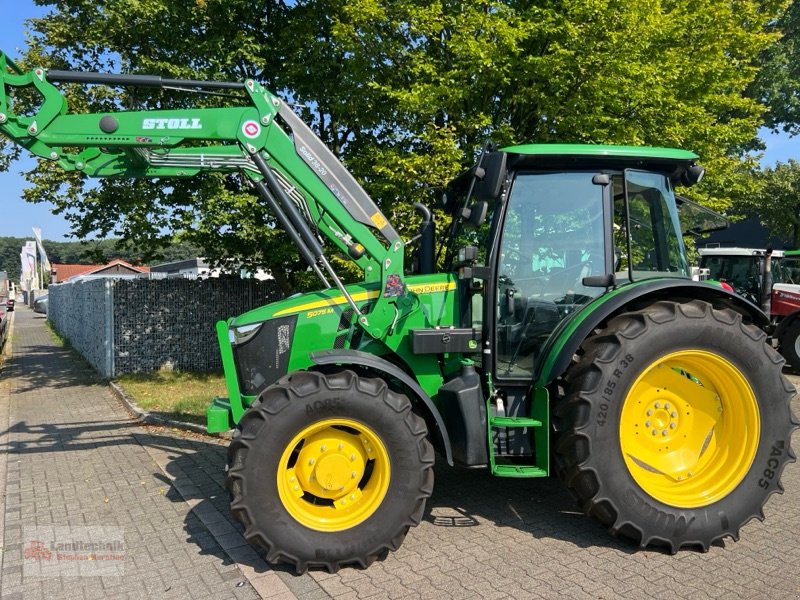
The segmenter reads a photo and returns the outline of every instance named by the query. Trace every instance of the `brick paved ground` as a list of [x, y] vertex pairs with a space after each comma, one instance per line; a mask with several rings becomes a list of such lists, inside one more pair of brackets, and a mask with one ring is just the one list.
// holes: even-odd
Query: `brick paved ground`
[[[345, 569], [334, 575], [319, 571], [297, 577], [282, 569], [268, 572], [241, 542], [237, 529], [229, 520], [223, 483], [224, 447], [206, 438], [157, 428], [134, 427], [103, 387], [79, 384], [84, 376], [63, 366], [64, 354], [52, 348], [43, 333], [32, 343], [27, 328], [15, 337], [29, 345], [30, 365], [13, 363], [15, 389], [11, 395], [11, 441], [0, 440], [0, 450], [10, 443], [6, 547], [1, 596], [17, 590], [13, 540], [15, 523], [65, 519], [81, 524], [93, 519], [131, 530], [132, 560], [118, 589], [136, 597], [150, 590], [158, 597], [170, 597], [170, 576], [183, 565], [185, 572], [176, 584], [186, 597], [253, 596], [253, 589], [231, 587], [242, 579], [223, 549], [240, 561], [263, 595], [284, 600], [294, 596], [303, 600], [381, 598], [608, 598], [800, 598], [800, 466], [790, 464], [783, 476], [786, 494], [772, 498], [765, 509], [766, 521], [747, 524], [739, 542], [728, 541], [704, 554], [685, 550], [673, 557], [656, 551], [637, 551], [624, 541], [617, 541], [579, 511], [557, 480], [505, 480], [488, 477], [484, 472], [436, 467], [436, 488], [423, 523], [411, 531], [399, 551], [366, 570]], [[116, 589], [86, 581], [72, 582], [58, 589], [70, 590], [69, 584], [104, 597], [117, 595]], [[70, 402], [80, 408], [68, 413], [60, 405], [91, 395], [91, 403]], [[49, 493], [41, 493], [28, 482], [42, 475]], [[21, 410], [23, 397], [31, 404], [49, 402], [49, 408]], [[39, 365], [52, 353], [62, 358], [45, 370]], [[0, 424], [3, 420], [3, 393], [0, 385]], [[43, 396], [35, 391], [44, 385], [53, 388]], [[88, 456], [74, 467], [72, 455]], [[794, 399], [794, 412], [800, 415], [800, 399]], [[796, 432], [793, 445], [800, 448], [800, 438]]]
[[[169, 430], [137, 427], [103, 383], [68, 351], [54, 344], [40, 317], [22, 306], [16, 313], [12, 358], [4, 365], [0, 387], [0, 479], [5, 488], [5, 519], [2, 523], [2, 569], [0, 573], [0, 596], [3, 600], [67, 598], [259, 598], [258, 594], [203, 523], [203, 507], [198, 502], [194, 513], [177, 491], [170, 478], [159, 469], [158, 458], [166, 454], [171, 469], [179, 475], [182, 466], [192, 469], [192, 455], [210, 444], [191, 443]], [[68, 577], [63, 565], [62, 576], [30, 576], [31, 563], [23, 558], [30, 541], [26, 536], [32, 526], [74, 526], [100, 526], [122, 528], [126, 550], [123, 576]], [[254, 555], [241, 555], [244, 569], [250, 568], [246, 560], [258, 558]], [[242, 545], [227, 539], [228, 549]], [[206, 519], [216, 517], [206, 509]], [[287, 590], [278, 579], [279, 591]]]

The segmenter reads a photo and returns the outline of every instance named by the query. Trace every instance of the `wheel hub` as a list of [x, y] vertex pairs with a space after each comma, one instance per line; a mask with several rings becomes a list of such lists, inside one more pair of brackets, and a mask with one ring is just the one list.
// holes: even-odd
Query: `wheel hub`
[[330, 531], [349, 528], [359, 523], [373, 513], [387, 492], [390, 472], [388, 453], [380, 440], [371, 430], [351, 420], [337, 419], [318, 423], [303, 430], [289, 443], [283, 454], [282, 462], [285, 466], [278, 478], [279, 493], [287, 510], [295, 519], [314, 529]]
[[357, 486], [364, 474], [367, 460], [366, 453], [356, 436], [347, 432], [329, 429], [308, 438], [300, 451], [297, 462], [290, 476], [296, 476], [302, 489], [311, 494], [323, 498], [334, 499], [347, 495]]
[[[687, 507], [706, 505], [730, 492], [745, 475], [753, 459], [758, 438], [759, 418], [755, 397], [747, 381], [736, 367], [718, 355], [701, 350], [686, 350], [663, 357], [646, 368], [632, 385], [624, 403], [620, 419], [620, 441], [626, 464], [632, 476], [648, 494], [668, 504]], [[725, 407], [730, 408], [730, 415], [726, 415]]]

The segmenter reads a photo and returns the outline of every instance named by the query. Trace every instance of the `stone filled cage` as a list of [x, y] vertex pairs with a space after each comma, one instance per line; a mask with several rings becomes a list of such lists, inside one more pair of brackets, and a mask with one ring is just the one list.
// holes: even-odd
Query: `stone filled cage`
[[110, 378], [129, 373], [150, 372], [165, 368], [186, 371], [206, 372], [220, 370], [221, 364], [216, 338], [215, 323], [281, 298], [276, 282], [236, 279], [150, 279], [142, 278], [124, 279], [98, 278], [50, 286], [48, 316], [55, 329], [104, 377]]

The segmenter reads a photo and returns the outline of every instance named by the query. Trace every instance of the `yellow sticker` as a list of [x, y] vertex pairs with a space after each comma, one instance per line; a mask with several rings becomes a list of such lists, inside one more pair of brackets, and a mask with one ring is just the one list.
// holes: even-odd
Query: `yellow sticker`
[[370, 217], [370, 218], [374, 225], [380, 230], [384, 228], [388, 223], [386, 219], [381, 212], [377, 212]]

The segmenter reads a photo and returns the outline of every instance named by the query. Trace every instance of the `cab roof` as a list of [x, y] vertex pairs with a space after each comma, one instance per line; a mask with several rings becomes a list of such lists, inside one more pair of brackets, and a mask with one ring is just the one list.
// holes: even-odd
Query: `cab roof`
[[671, 160], [680, 161], [693, 161], [700, 157], [694, 153], [686, 150], [670, 148], [641, 146], [583, 144], [524, 144], [501, 148], [501, 150], [510, 154], [544, 156], [568, 156], [622, 158]]

